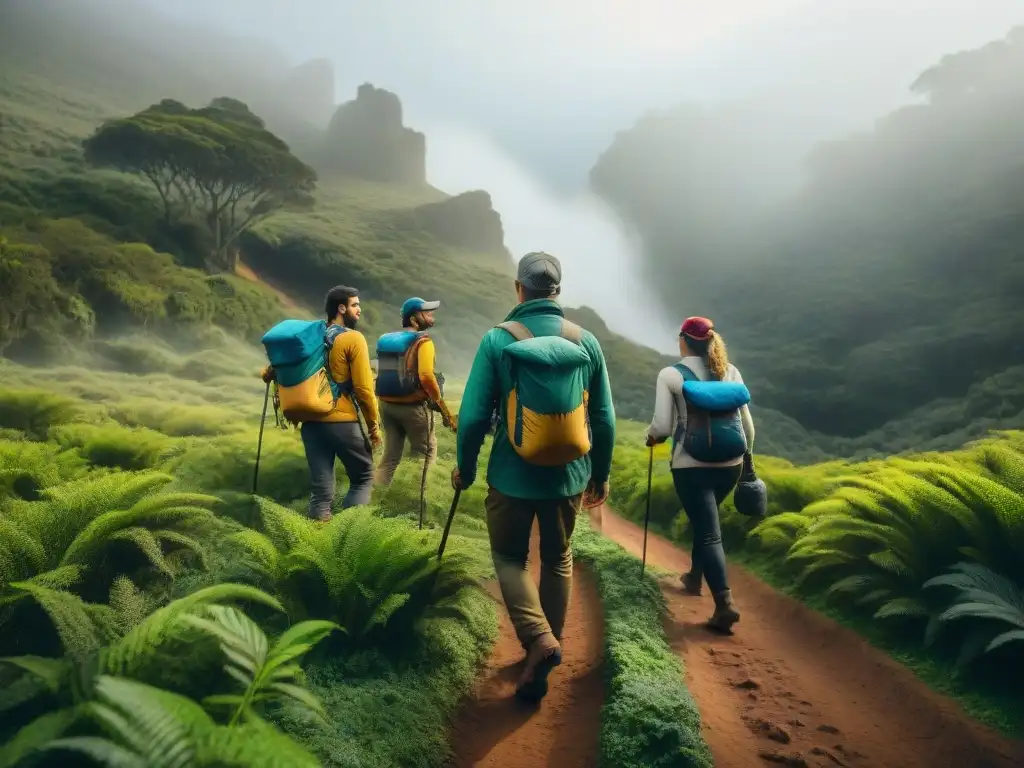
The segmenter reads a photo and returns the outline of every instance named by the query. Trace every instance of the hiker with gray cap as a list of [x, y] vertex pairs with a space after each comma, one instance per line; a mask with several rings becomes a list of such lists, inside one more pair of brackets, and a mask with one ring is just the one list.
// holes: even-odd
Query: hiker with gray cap
[[[456, 468], [451, 477], [455, 490], [471, 487], [476, 478], [478, 456], [496, 409], [499, 415], [487, 470], [486, 517], [492, 556], [503, 599], [518, 637], [527, 653], [516, 691], [519, 698], [535, 702], [547, 694], [549, 672], [561, 662], [561, 638], [572, 587], [572, 556], [570, 540], [580, 506], [596, 507], [607, 499], [615, 432], [615, 417], [605, 360], [599, 342], [591, 333], [566, 320], [557, 299], [561, 291], [562, 269], [557, 257], [537, 251], [520, 259], [514, 288], [519, 302], [502, 323], [485, 334], [477, 350], [460, 405]], [[539, 591], [526, 567], [531, 531], [536, 517], [540, 535], [541, 577]]]

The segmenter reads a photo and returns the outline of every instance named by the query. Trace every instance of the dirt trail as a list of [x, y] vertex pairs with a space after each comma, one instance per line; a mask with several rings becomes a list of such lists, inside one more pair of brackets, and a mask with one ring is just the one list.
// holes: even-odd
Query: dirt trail
[[258, 275], [253, 269], [239, 259], [234, 273], [239, 277], [262, 286], [273, 292], [278, 298], [285, 309], [294, 311], [297, 310], [308, 313], [308, 309], [301, 306], [296, 302], [286, 293]]
[[[689, 687], [698, 705], [717, 767], [780, 766], [869, 766], [876, 768], [1006, 768], [1024, 765], [1024, 744], [1011, 742], [968, 718], [955, 703], [929, 689], [909, 671], [850, 631], [774, 590], [740, 568], [730, 567], [729, 580], [742, 616], [733, 636], [717, 636], [701, 626], [714, 608], [705, 584], [703, 597], [684, 596], [676, 575], [661, 582], [672, 614], [665, 624], [670, 643], [685, 660]], [[604, 509], [601, 522], [603, 533], [639, 557], [642, 546], [642, 528]], [[689, 554], [654, 534], [648, 538], [647, 562], [680, 573], [689, 568]]]
[[[463, 705], [451, 728], [449, 738], [456, 755], [449, 768], [470, 768], [474, 766], [498, 768], [592, 768], [597, 762], [600, 713], [604, 698], [604, 685], [601, 669], [603, 617], [595, 583], [586, 570], [577, 565], [574, 569], [573, 592], [563, 638], [563, 663], [551, 673], [549, 693], [537, 708], [521, 704], [514, 698], [515, 684], [526, 654], [515, 636], [495, 583], [491, 592], [499, 602], [500, 634], [486, 668], [479, 677], [473, 697]], [[536, 580], [539, 576], [538, 535], [535, 526], [531, 543], [530, 570]]]

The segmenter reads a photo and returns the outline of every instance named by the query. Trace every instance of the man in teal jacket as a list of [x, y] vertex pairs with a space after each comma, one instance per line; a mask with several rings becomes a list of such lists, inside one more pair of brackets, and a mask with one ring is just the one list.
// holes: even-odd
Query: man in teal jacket
[[[598, 340], [585, 330], [578, 341], [591, 360], [587, 386], [589, 394], [589, 423], [592, 435], [590, 453], [561, 466], [541, 466], [524, 461], [509, 441], [505, 408], [511, 385], [508, 367], [502, 363], [502, 350], [517, 340], [506, 329], [492, 328], [484, 336], [477, 350], [461, 403], [457, 444], [457, 468], [453, 471], [452, 484], [457, 489], [470, 487], [476, 478], [478, 457], [484, 439], [492, 427], [492, 414], [497, 407], [502, 417], [496, 427], [487, 473], [488, 493], [485, 504], [491, 552], [504, 601], [519, 639], [528, 653], [517, 688], [518, 696], [535, 702], [547, 693], [547, 675], [561, 660], [560, 641], [573, 582], [570, 538], [580, 506], [595, 507], [607, 500], [615, 435], [615, 417], [605, 360]], [[560, 294], [561, 267], [557, 258], [541, 252], [526, 254], [519, 263], [515, 287], [519, 303], [505, 319], [523, 324], [536, 337], [560, 334], [565, 315], [555, 298]], [[534, 516], [538, 520], [542, 569], [539, 592], [526, 567]]]

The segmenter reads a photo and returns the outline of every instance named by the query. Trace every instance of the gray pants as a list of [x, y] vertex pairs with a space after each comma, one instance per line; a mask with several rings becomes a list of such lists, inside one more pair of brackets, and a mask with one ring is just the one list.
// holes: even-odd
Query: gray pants
[[377, 483], [385, 487], [389, 486], [404, 454], [406, 441], [408, 441], [411, 455], [423, 458], [428, 467], [436, 459], [437, 447], [436, 437], [432, 428], [433, 422], [432, 414], [426, 403], [408, 404], [397, 404], [381, 402], [380, 408], [385, 444], [382, 460], [378, 469]]
[[335, 490], [335, 458], [340, 459], [351, 484], [342, 503], [342, 509], [369, 503], [373, 482], [373, 462], [358, 422], [306, 422], [301, 425], [301, 434], [311, 478], [311, 490], [309, 502], [309, 516], [314, 519], [325, 520], [330, 519]]

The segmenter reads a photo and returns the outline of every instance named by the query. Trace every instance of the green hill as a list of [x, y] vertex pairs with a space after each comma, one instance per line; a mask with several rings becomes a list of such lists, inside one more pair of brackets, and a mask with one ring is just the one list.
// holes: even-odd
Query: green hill
[[[482, 331], [502, 319], [514, 302], [512, 256], [504, 246], [501, 220], [485, 191], [450, 196], [422, 179], [422, 135], [404, 126], [398, 97], [366, 85], [346, 104], [336, 106], [320, 65], [291, 68], [264, 50], [205, 31], [152, 23], [152, 12], [111, 3], [68, 4], [58, 17], [55, 3], [15, 3], [0, 34], [0, 236], [4, 237], [5, 308], [0, 317], [0, 353], [25, 362], [49, 362], [95, 340], [145, 329], [187, 349], [196, 332], [213, 323], [250, 341], [283, 315], [317, 313], [325, 289], [340, 282], [358, 286], [364, 297], [364, 328], [370, 340], [397, 325], [397, 306], [411, 294], [442, 299], [436, 330], [441, 367], [457, 377], [466, 371]], [[169, 98], [192, 110], [226, 96], [238, 100], [318, 173], [312, 208], [280, 211], [240, 233], [235, 273], [204, 271], [212, 231], [207, 222], [182, 215], [168, 221], [154, 185], [138, 175], [94, 167], [86, 162], [81, 145], [104, 121], [126, 117]], [[612, 333], [594, 313], [581, 310], [583, 321], [606, 344], [619, 412], [624, 417], [648, 418], [660, 355]], [[382, 158], [394, 156], [397, 146], [405, 167], [348, 162], [353, 153]], [[185, 34], [204, 55], [195, 59], [182, 55], [172, 41]], [[114, 11], [127, 14], [114, 41], [106, 24]]]
[[714, 317], [748, 379], [757, 383], [757, 403], [788, 416], [812, 432], [835, 436], [834, 445], [899, 450], [930, 443], [949, 448], [994, 426], [1024, 427], [1024, 349], [1018, 332], [1024, 321], [1024, 262], [1019, 258], [1024, 221], [1023, 82], [1024, 27], [981, 48], [946, 56], [911, 85], [919, 101], [882, 118], [871, 132], [821, 145], [809, 158], [800, 190], [792, 194], [756, 173], [754, 161], [768, 152], [757, 115], [740, 109], [703, 109], [686, 104], [649, 114], [618, 136], [592, 170], [591, 185], [643, 231], [651, 280], [663, 297]]

